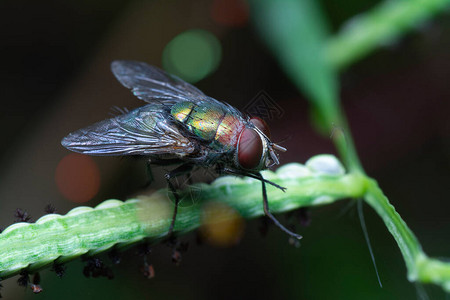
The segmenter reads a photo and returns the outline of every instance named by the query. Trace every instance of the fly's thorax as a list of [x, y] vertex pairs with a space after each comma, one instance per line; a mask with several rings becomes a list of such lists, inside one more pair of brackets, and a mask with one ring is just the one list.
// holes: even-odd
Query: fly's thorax
[[237, 146], [239, 136], [245, 127], [243, 120], [238, 116], [234, 115], [230, 113], [226, 113], [222, 119], [217, 129], [215, 137], [213, 146], [218, 147], [224, 147], [224, 150], [235, 150]]
[[242, 131], [244, 127], [244, 121], [241, 116], [225, 111], [220, 107], [214, 103], [209, 103], [205, 102], [199, 105], [197, 105], [191, 102], [179, 102], [171, 107], [171, 116], [177, 121], [183, 124], [187, 130], [203, 141], [210, 142], [209, 147], [213, 148], [214, 150], [226, 152], [235, 149], [239, 135]]
[[220, 123], [220, 121], [224, 114], [223, 110], [216, 106], [206, 102], [199, 105], [194, 104], [193, 102], [180, 102], [174, 105], [171, 109], [171, 113], [175, 120], [185, 125], [188, 130], [202, 140], [209, 141], [213, 140]]
[[177, 122], [185, 123], [188, 119], [195, 105], [194, 103], [190, 102], [179, 102], [172, 106], [171, 110], [171, 114], [175, 120], [179, 121]]

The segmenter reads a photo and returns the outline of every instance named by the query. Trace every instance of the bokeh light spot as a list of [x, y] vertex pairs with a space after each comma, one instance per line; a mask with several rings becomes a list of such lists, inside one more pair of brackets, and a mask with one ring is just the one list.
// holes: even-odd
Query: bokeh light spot
[[59, 190], [62, 195], [73, 202], [80, 203], [86, 202], [93, 198], [98, 193], [100, 185], [100, 173], [96, 164], [92, 158], [88, 156], [75, 153], [71, 153], [64, 157], [59, 163], [55, 172], [55, 180]]
[[[144, 196], [142, 195], [138, 197], [140, 201], [139, 204], [138, 216], [140, 221], [147, 225], [145, 227], [149, 235], [153, 232], [167, 230], [169, 227], [173, 211], [173, 204], [168, 197], [167, 191], [161, 190], [151, 194], [150, 196]], [[164, 222], [161, 222], [161, 220], [168, 220], [168, 223]]]
[[172, 74], [176, 75], [189, 82], [194, 83], [204, 78], [215, 70], [219, 65], [221, 57], [221, 46], [219, 41], [214, 35], [207, 31], [199, 29], [194, 29], [183, 32], [170, 41], [166, 46], [163, 52], [162, 62], [165, 70]]
[[204, 205], [202, 209], [202, 224], [200, 228], [200, 232], [203, 239], [208, 243], [214, 246], [223, 247], [227, 247], [232, 246], [238, 243], [242, 237], [244, 232], [244, 221], [237, 211], [224, 203], [216, 202], [211, 202]]
[[248, 9], [247, 5], [244, 0], [214, 0], [211, 7], [211, 16], [214, 21], [219, 24], [230, 27], [242, 27], [246, 25], [248, 20]]

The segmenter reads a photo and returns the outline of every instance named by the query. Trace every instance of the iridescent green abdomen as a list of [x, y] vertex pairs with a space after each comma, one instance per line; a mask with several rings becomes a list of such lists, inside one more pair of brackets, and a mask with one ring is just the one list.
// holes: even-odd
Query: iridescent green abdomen
[[207, 141], [211, 142], [210, 146], [217, 149], [225, 147], [225, 150], [229, 150], [235, 148], [239, 135], [244, 127], [244, 125], [240, 117], [226, 112], [219, 106], [214, 103], [205, 102], [200, 105], [197, 105], [191, 102], [180, 102], [171, 107], [171, 114], [175, 120], [185, 125], [187, 129], [201, 139]]

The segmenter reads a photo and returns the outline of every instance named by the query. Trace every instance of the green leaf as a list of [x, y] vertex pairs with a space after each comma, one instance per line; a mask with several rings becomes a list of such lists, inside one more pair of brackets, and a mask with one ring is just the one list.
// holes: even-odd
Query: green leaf
[[326, 22], [320, 11], [317, 1], [307, 0], [282, 0], [278, 1], [264, 0], [251, 0], [252, 15], [254, 19], [254, 23], [262, 38], [273, 52], [285, 71], [296, 86], [304, 92], [310, 101], [314, 104], [316, 111], [320, 114], [317, 119], [321, 126], [330, 130], [333, 124], [341, 124], [338, 100], [339, 91], [337, 74], [326, 59], [324, 49], [329, 36]]
[[253, 19], [261, 37], [273, 52], [284, 70], [295, 85], [305, 93], [313, 105], [312, 113], [318, 129], [323, 133], [329, 134], [338, 131], [344, 134], [335, 135], [333, 140], [346, 166], [351, 170], [362, 170], [344, 115], [341, 111], [339, 100], [338, 77], [333, 66], [329, 62], [325, 56], [326, 44], [329, 37], [325, 20], [316, 1], [310, 0], [280, 0], [276, 1], [266, 0], [253, 0], [251, 4]]
[[372, 9], [349, 20], [342, 27], [339, 33], [329, 39], [326, 54], [330, 64], [337, 69], [341, 69], [346, 67], [380, 47], [391, 43], [413, 29], [419, 28], [424, 22], [450, 6], [450, 0], [412, 0], [404, 1], [398, 0], [394, 1], [390, 0], [382, 2]]

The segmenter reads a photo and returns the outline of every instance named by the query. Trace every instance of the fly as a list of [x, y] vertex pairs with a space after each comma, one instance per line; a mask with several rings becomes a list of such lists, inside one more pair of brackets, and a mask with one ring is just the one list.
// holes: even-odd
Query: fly
[[195, 87], [174, 76], [146, 63], [133, 61], [114, 61], [111, 66], [112, 72], [122, 85], [132, 90], [134, 95], [148, 104], [110, 119], [104, 120], [70, 134], [62, 140], [62, 145], [72, 151], [88, 155], [105, 156], [141, 155], [148, 157], [149, 164], [166, 165], [177, 163], [177, 167], [165, 175], [169, 187], [175, 199], [174, 211], [169, 231], [171, 237], [176, 218], [179, 199], [172, 182], [175, 177], [190, 173], [196, 165], [205, 168], [214, 167], [218, 174], [230, 174], [255, 178], [262, 183], [262, 191], [264, 212], [279, 228], [291, 236], [300, 240], [301, 236], [287, 229], [270, 213], [265, 183], [270, 184], [284, 191], [284, 188], [263, 178], [260, 171], [279, 163], [276, 151], [286, 151], [286, 149], [270, 141], [270, 132], [265, 122], [259, 118], [246, 116], [230, 105], [219, 101], [206, 95]]

